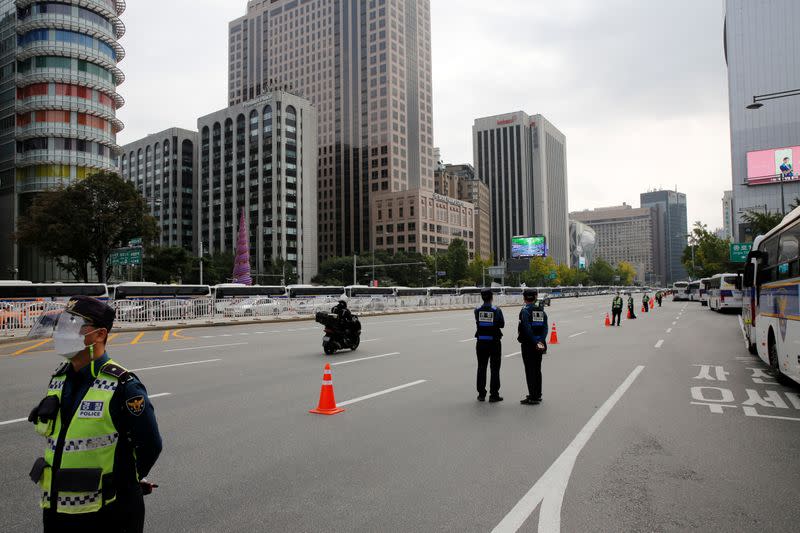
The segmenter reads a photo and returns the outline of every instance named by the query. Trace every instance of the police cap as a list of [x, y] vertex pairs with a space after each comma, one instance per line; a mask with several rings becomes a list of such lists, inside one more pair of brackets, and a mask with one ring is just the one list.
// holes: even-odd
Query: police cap
[[481, 295], [484, 299], [493, 297], [493, 291], [489, 288], [483, 288], [480, 293]]
[[536, 299], [538, 296], [538, 291], [535, 289], [530, 288], [526, 288], [523, 292], [523, 297], [526, 299]]
[[103, 328], [109, 331], [112, 329], [115, 317], [115, 310], [110, 306], [98, 299], [82, 295], [70, 297], [65, 310], [70, 313], [84, 318], [88, 324], [99, 328]]

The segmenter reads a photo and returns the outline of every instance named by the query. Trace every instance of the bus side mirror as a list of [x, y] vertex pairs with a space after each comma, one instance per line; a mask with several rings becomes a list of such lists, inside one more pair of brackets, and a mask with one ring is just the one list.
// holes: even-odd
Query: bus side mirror
[[755, 265], [751, 262], [745, 265], [744, 271], [744, 275], [741, 279], [742, 287], [749, 288], [753, 286], [754, 275], [755, 271]]

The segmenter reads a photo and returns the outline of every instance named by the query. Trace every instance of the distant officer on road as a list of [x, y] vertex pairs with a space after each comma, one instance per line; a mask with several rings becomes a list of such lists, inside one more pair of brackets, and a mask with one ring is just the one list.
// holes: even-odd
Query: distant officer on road
[[659, 307], [663, 306], [662, 305], [663, 294], [662, 291], [657, 291], [655, 298], [656, 298], [656, 301]]
[[502, 329], [505, 325], [504, 317], [501, 309], [493, 305], [493, 292], [487, 288], [480, 292], [484, 304], [474, 310], [476, 325], [476, 350], [478, 363], [477, 374], [477, 381], [478, 401], [485, 401], [486, 393], [486, 383], [487, 363], [491, 372], [489, 402], [493, 403], [504, 400], [499, 394], [500, 384], [501, 348]]
[[41, 486], [44, 532], [101, 532], [139, 533], [143, 531], [145, 511], [143, 497], [157, 487], [145, 479], [163, 448], [153, 408], [144, 386], [137, 377], [110, 359], [106, 352], [106, 343], [115, 318], [115, 310], [99, 300], [85, 296], [70, 298], [64, 311], [43, 313], [31, 332], [30, 337], [52, 336], [56, 353], [67, 359], [50, 378], [47, 395], [29, 415], [29, 420], [46, 440], [44, 455], [36, 461], [30, 473], [32, 480]]
[[637, 318], [635, 314], [635, 304], [634, 299], [632, 295], [632, 293], [628, 293], [628, 309], [630, 317], [630, 319], [635, 319]]
[[548, 332], [548, 319], [543, 306], [538, 300], [538, 292], [533, 289], [525, 289], [523, 294], [525, 305], [520, 312], [519, 318], [518, 339], [521, 344], [521, 352], [525, 370], [528, 394], [520, 403], [524, 405], [535, 405], [541, 403], [542, 397], [542, 376], [541, 371], [542, 357], [547, 351], [546, 337]]
[[643, 306], [643, 312], [648, 313], [649, 311], [649, 307], [650, 299], [649, 295], [646, 291], [643, 295], [643, 300], [642, 298]]
[[623, 308], [623, 299], [620, 293], [617, 292], [612, 302], [612, 317], [611, 326], [621, 326], [621, 316]]

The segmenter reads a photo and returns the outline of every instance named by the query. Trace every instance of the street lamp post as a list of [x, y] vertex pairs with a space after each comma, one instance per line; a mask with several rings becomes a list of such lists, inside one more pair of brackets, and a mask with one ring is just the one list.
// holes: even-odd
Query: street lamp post
[[789, 90], [772, 93], [768, 93], [760, 95], [754, 95], [752, 103], [746, 106], [747, 109], [752, 110], [756, 110], [761, 108], [765, 105], [761, 102], [772, 100], [779, 99], [795, 96], [800, 96], [800, 89], [792, 89], [794, 90]]

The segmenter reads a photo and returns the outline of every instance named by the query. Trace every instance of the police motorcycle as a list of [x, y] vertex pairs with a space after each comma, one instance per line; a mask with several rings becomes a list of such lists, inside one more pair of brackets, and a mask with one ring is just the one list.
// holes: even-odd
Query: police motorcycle
[[315, 318], [316, 322], [322, 324], [324, 328], [323, 348], [325, 355], [331, 355], [339, 350], [348, 349], [355, 351], [360, 344], [361, 326], [359, 319], [348, 310], [346, 302], [340, 301], [329, 313], [323, 312], [316, 313]]

